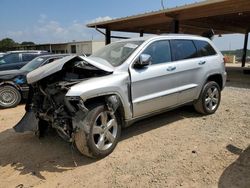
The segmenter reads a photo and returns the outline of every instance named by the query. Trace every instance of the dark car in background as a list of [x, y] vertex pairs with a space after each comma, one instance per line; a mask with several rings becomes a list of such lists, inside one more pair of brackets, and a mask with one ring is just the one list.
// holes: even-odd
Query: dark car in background
[[6, 53], [0, 52], [0, 57], [4, 56], [5, 54]]
[[28, 92], [29, 88], [26, 79], [26, 75], [37, 68], [61, 58], [62, 58], [68, 55], [66, 54], [56, 54], [52, 55], [46, 55], [40, 56], [34, 59], [21, 68], [22, 69], [14, 70], [0, 71], [0, 108], [9, 108], [14, 107], [18, 105], [22, 99], [26, 99], [27, 97]]
[[40, 51], [30, 50], [28, 51], [12, 51], [8, 52], [1, 57], [0, 58], [0, 71], [6, 70], [10, 70], [19, 69], [29, 62], [30, 61], [37, 57], [41, 55], [45, 55], [50, 53], [46, 51]]

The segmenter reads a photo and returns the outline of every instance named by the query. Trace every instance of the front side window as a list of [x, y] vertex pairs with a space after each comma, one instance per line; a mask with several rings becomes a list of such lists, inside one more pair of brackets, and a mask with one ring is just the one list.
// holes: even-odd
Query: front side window
[[193, 41], [189, 40], [172, 40], [171, 42], [172, 52], [175, 60], [177, 61], [179, 60], [183, 60], [198, 57], [196, 47], [194, 45]]
[[143, 40], [139, 41], [132, 41], [128, 40], [130, 41], [126, 41], [120, 42], [112, 43], [99, 50], [91, 55], [91, 57], [96, 57], [101, 58], [105, 60], [111, 64], [112, 66], [116, 67], [122, 64], [144, 41]]
[[201, 57], [215, 55], [216, 53], [216, 52], [213, 48], [208, 42], [204, 41], [202, 41], [194, 40], [195, 45], [197, 49], [198, 56]]
[[151, 56], [152, 59], [151, 60], [152, 64], [158, 64], [162, 63], [171, 62], [171, 54], [170, 45], [169, 41], [165, 40], [161, 41], [158, 41], [154, 42], [147, 47], [143, 52], [143, 54], [147, 54]]

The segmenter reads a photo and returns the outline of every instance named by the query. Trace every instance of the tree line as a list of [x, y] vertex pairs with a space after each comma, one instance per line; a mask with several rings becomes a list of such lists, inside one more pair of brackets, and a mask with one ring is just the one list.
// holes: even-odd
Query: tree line
[[0, 41], [0, 52], [4, 52], [14, 49], [15, 47], [27, 45], [35, 45], [35, 43], [33, 42], [25, 41], [21, 43], [15, 42], [13, 39], [9, 38], [5, 38], [1, 40]]

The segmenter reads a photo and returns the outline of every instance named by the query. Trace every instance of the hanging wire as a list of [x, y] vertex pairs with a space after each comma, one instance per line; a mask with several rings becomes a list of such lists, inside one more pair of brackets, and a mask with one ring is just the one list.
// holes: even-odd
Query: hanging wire
[[165, 1], [163, 0], [161, 0], [161, 3], [162, 9], [165, 9], [164, 1], [166, 3], [166, 0]]

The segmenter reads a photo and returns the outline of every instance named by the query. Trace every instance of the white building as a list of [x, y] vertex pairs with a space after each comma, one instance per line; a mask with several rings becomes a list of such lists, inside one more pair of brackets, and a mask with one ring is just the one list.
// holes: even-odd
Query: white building
[[21, 46], [14, 48], [17, 50], [43, 50], [48, 51], [54, 53], [70, 53], [80, 55], [84, 54], [87, 55], [91, 55], [92, 53], [105, 46], [105, 42], [103, 41], [82, 41], [76, 42], [78, 41], [72, 41], [74, 42], [62, 43], [41, 44], [31, 45]]

